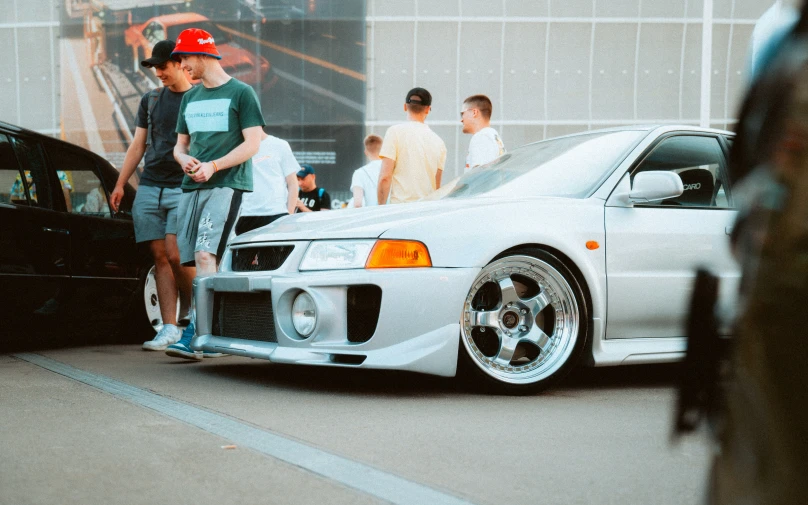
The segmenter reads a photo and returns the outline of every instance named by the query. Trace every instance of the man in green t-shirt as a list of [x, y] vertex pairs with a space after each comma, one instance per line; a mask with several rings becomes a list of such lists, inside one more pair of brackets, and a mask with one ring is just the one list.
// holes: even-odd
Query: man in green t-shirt
[[[173, 154], [185, 173], [181, 186], [183, 191], [178, 209], [178, 241], [181, 263], [185, 265], [195, 264], [199, 276], [214, 274], [239, 211], [243, 191], [253, 191], [253, 182], [251, 158], [259, 149], [264, 121], [256, 94], [252, 88], [227, 74], [218, 62], [221, 58], [210, 33], [193, 27], [179, 34], [172, 56], [180, 59], [182, 66], [193, 80], [201, 80], [201, 84], [186, 92], [182, 99], [176, 130], [179, 136]], [[194, 359], [217, 356], [221, 353], [194, 352], [190, 347], [194, 324], [188, 326], [179, 342], [168, 347], [165, 352], [172, 356]]]

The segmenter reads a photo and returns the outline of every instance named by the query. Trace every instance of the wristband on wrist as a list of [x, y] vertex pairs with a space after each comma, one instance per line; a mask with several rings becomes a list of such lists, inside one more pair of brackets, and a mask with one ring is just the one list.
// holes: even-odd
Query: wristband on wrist
[[212, 164], [214, 168], [214, 173], [217, 172], [218, 172], [218, 168], [215, 162], [216, 161], [211, 161]]

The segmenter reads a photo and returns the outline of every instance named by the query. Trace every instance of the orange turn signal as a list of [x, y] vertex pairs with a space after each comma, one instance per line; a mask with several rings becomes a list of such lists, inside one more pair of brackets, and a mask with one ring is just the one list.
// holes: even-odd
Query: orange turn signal
[[369, 269], [376, 268], [399, 268], [432, 267], [431, 260], [427, 248], [423, 243], [415, 241], [395, 240], [378, 240], [370, 253], [365, 268]]
[[586, 248], [590, 250], [595, 250], [599, 248], [600, 246], [598, 242], [596, 241], [587, 241], [586, 244]]

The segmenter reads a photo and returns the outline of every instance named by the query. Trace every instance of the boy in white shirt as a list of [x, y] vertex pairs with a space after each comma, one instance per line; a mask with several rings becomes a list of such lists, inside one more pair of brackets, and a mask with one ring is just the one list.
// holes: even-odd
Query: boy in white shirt
[[464, 100], [462, 109], [460, 113], [463, 126], [463, 133], [473, 134], [468, 150], [464, 172], [468, 171], [473, 168], [490, 162], [505, 153], [505, 147], [497, 131], [490, 126], [490, 120], [492, 112], [492, 103], [486, 95], [473, 95]]
[[252, 159], [253, 169], [253, 192], [244, 192], [239, 218], [235, 226], [235, 234], [239, 235], [271, 223], [281, 217], [294, 213], [298, 195], [297, 173], [300, 167], [292, 152], [288, 142], [263, 132], [258, 152]]
[[353, 196], [354, 207], [371, 206], [378, 206], [377, 195], [378, 181], [382, 163], [379, 153], [382, 146], [383, 140], [379, 135], [371, 134], [364, 138], [365, 155], [371, 161], [362, 167], [354, 171], [351, 184], [351, 189]]

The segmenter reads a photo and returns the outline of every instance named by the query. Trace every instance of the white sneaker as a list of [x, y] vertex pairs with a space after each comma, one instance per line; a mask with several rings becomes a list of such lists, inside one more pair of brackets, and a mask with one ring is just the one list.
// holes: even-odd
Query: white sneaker
[[181, 337], [181, 332], [177, 326], [170, 324], [164, 324], [161, 330], [156, 335], [153, 340], [148, 341], [143, 343], [142, 348], [145, 350], [157, 351], [164, 350], [170, 345], [178, 342]]

